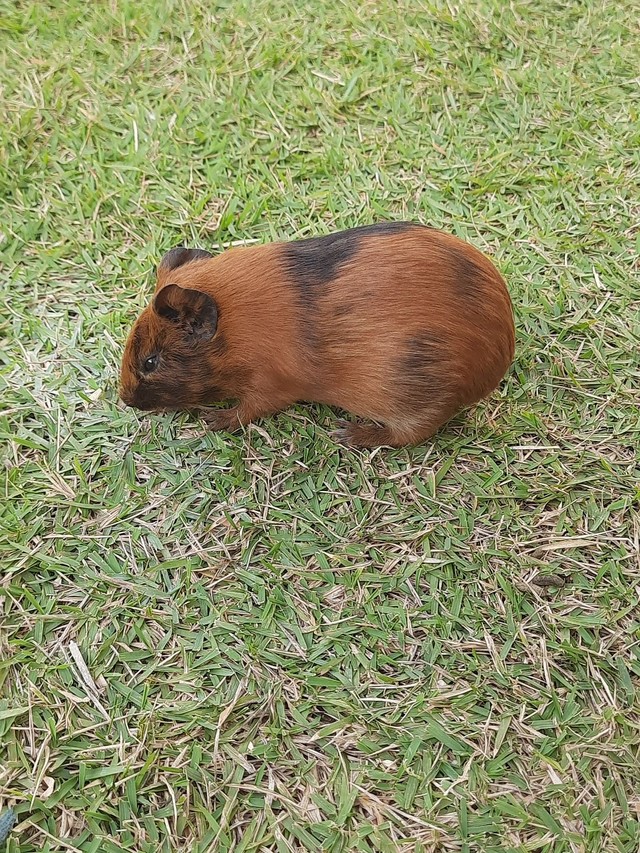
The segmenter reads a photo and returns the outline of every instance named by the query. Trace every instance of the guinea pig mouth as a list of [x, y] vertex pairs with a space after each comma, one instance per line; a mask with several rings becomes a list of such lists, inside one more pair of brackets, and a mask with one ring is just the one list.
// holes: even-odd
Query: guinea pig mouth
[[127, 407], [130, 407], [140, 411], [161, 411], [160, 407], [155, 406], [147, 404], [145, 402], [133, 397], [121, 397], [122, 400]]
[[121, 386], [118, 391], [118, 395], [121, 401], [127, 406], [134, 406], [134, 395], [127, 389]]
[[119, 390], [119, 397], [126, 406], [142, 411], [155, 412], [163, 412], [170, 411], [170, 407], [148, 400], [143, 393], [123, 389]]
[[125, 406], [134, 408], [139, 410], [152, 409], [152, 406], [145, 406], [144, 401], [134, 392], [122, 388], [119, 392], [119, 396]]

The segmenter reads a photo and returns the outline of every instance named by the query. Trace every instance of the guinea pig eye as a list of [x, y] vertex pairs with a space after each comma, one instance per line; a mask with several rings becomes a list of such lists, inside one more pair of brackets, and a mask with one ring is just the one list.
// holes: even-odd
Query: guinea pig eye
[[145, 359], [143, 363], [143, 370], [145, 373], [149, 373], [156, 369], [158, 362], [158, 355], [153, 355]]

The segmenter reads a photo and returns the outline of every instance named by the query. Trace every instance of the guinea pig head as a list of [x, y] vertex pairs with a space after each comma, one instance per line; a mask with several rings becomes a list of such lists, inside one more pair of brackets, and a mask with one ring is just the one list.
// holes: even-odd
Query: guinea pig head
[[168, 282], [157, 291], [151, 303], [138, 318], [125, 345], [120, 378], [120, 396], [126, 404], [142, 410], [179, 409], [193, 407], [223, 399], [216, 368], [216, 340], [220, 335], [218, 329], [218, 307], [214, 299], [202, 290], [185, 287], [171, 282], [161, 264], [159, 271]]

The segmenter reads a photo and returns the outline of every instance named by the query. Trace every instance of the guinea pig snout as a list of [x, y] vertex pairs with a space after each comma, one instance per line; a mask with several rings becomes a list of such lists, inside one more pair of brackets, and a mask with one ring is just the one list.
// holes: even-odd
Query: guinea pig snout
[[121, 375], [120, 379], [118, 392], [120, 400], [127, 406], [139, 409], [144, 408], [141, 404], [142, 390], [138, 381], [133, 377], [129, 375]]
[[127, 406], [134, 406], [134, 401], [133, 396], [127, 389], [120, 388], [119, 392], [119, 396], [123, 403]]
[[134, 408], [143, 411], [156, 411], [160, 409], [159, 401], [139, 386], [133, 389], [126, 386], [121, 386], [119, 394], [120, 398], [126, 406]]
[[139, 397], [135, 387], [128, 383], [121, 382], [119, 388], [119, 396], [123, 403], [127, 406], [136, 408], [140, 408], [138, 397]]

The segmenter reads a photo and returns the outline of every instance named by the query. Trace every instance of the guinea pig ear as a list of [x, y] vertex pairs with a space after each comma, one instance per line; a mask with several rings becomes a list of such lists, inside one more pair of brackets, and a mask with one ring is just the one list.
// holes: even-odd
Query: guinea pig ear
[[192, 289], [183, 288], [176, 284], [168, 284], [157, 292], [152, 304], [156, 314], [181, 328], [194, 343], [207, 341], [213, 338], [217, 330], [218, 312], [214, 299], [204, 292]]
[[171, 271], [193, 261], [207, 259], [214, 257], [211, 253], [201, 249], [189, 249], [185, 247], [176, 247], [165, 254], [158, 267], [158, 271]]

